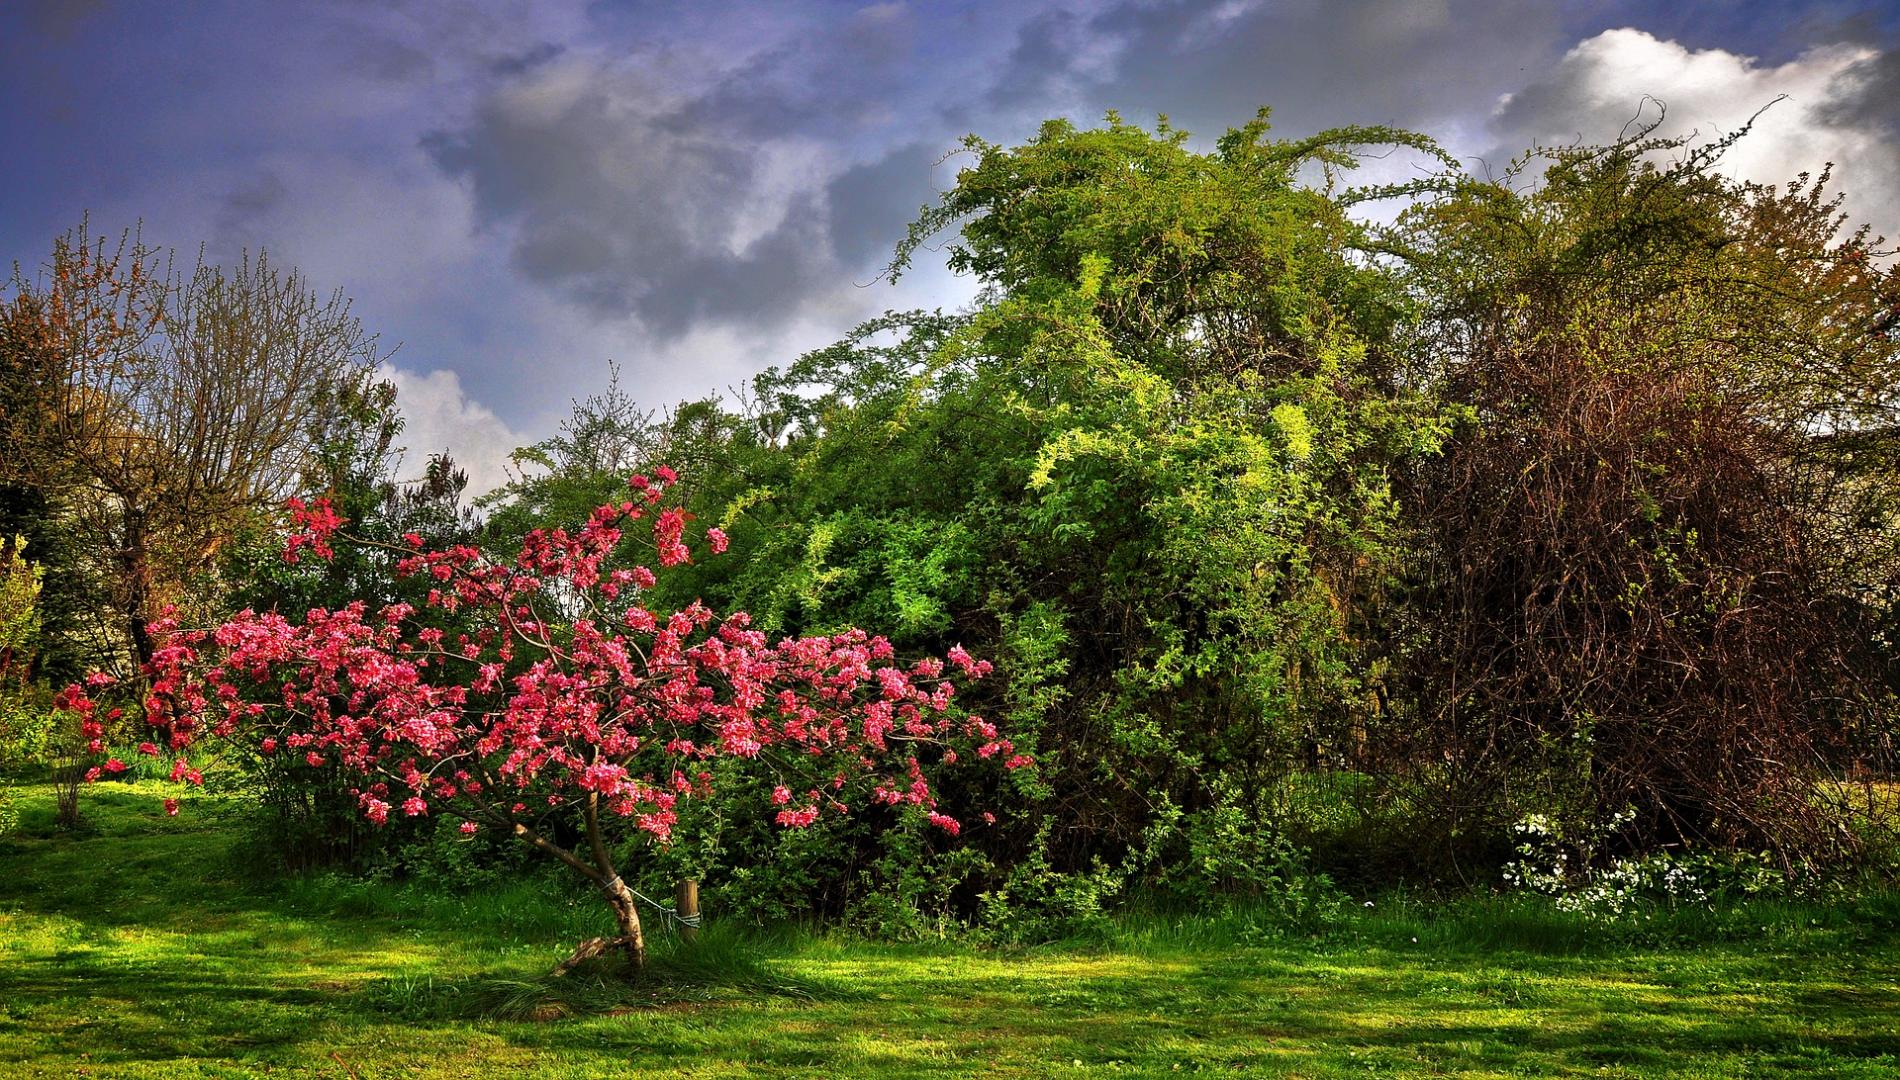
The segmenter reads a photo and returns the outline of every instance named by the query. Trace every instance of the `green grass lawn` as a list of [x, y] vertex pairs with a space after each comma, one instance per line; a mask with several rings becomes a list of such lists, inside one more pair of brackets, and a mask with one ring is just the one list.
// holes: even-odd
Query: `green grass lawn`
[[1607, 932], [1524, 903], [1472, 902], [1434, 915], [1388, 900], [1318, 940], [1246, 942], [1233, 921], [1132, 921], [1103, 947], [994, 951], [953, 943], [891, 945], [809, 935], [756, 938], [718, 929], [691, 955], [662, 941], [667, 982], [631, 993], [579, 974], [562, 983], [540, 977], [574, 939], [602, 928], [591, 901], [530, 881], [457, 896], [392, 885], [263, 881], [245, 871], [234, 834], [199, 805], [165, 821], [158, 788], [111, 785], [85, 791], [92, 831], [73, 838], [51, 834], [49, 793], [33, 792], [20, 833], [0, 841], [0, 1076], [805, 1076], [1454, 1075], [1475, 1076], [1892, 1076], [1900, 1074], [1900, 898], [1888, 892], [1825, 907], [1766, 903]]

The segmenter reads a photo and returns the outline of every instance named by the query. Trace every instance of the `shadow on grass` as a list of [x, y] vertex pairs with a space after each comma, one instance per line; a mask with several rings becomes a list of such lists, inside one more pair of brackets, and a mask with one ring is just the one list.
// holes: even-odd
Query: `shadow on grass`
[[453, 979], [426, 975], [401, 975], [374, 981], [354, 996], [355, 1007], [399, 1020], [478, 1019], [544, 1021], [653, 1009], [778, 998], [833, 1002], [862, 1000], [864, 993], [839, 980], [780, 971], [772, 958], [792, 948], [787, 939], [715, 925], [704, 929], [694, 943], [669, 936], [655, 940], [645, 969], [634, 973], [619, 957], [601, 957], [561, 976], [550, 973], [528, 975], [485, 972]]
[[[0, 1072], [7, 1061], [30, 1062], [45, 1052], [83, 1053], [96, 1062], [163, 1061], [202, 1056], [234, 1058], [291, 1053], [310, 1039], [310, 1016], [330, 1005], [335, 996], [313, 987], [287, 987], [266, 978], [243, 980], [219, 969], [197, 976], [185, 962], [150, 966], [129, 973], [121, 964], [86, 962], [57, 956], [45, 960], [0, 964]], [[75, 1017], [75, 1004], [84, 1009]]]

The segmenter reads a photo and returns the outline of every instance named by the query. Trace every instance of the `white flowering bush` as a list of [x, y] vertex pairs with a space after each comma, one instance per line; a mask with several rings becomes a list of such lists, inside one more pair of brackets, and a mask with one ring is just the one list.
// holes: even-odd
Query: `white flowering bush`
[[1633, 810], [1624, 810], [1603, 823], [1568, 833], [1548, 815], [1532, 814], [1514, 824], [1512, 831], [1514, 858], [1502, 868], [1505, 887], [1550, 896], [1560, 910], [1610, 919], [1644, 907], [1708, 906], [1717, 898], [1731, 899], [1759, 895], [1781, 895], [1802, 890], [1806, 882], [1792, 879], [1766, 853], [1665, 851], [1604, 861], [1598, 857], [1604, 841], [1632, 820]]

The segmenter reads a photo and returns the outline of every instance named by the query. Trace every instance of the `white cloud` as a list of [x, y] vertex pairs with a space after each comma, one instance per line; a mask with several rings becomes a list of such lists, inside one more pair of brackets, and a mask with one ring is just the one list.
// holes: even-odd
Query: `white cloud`
[[507, 483], [509, 454], [530, 440], [511, 429], [491, 409], [466, 395], [456, 372], [440, 368], [420, 376], [386, 364], [379, 373], [396, 386], [399, 409], [406, 423], [398, 442], [407, 450], [402, 467], [402, 476], [419, 475], [429, 455], [446, 451], [470, 477], [468, 496], [474, 497]]
[[[1751, 132], [1728, 151], [1720, 167], [1732, 177], [1781, 184], [1833, 161], [1837, 188], [1847, 193], [1846, 211], [1892, 237], [1900, 223], [1900, 155], [1882, 128], [1850, 107], [1863, 93], [1867, 69], [1881, 54], [1862, 45], [1834, 44], [1814, 47], [1779, 65], [1761, 64], [1756, 58], [1719, 49], [1693, 50], [1637, 29], [1606, 30], [1577, 44], [1542, 78], [1501, 100], [1491, 125], [1505, 155], [1534, 143], [1555, 144], [1612, 139], [1636, 114], [1646, 94], [1666, 107], [1667, 126], [1658, 133], [1714, 138], [1739, 130], [1755, 113], [1786, 95], [1758, 118]], [[1653, 120], [1656, 106], [1650, 103], [1643, 114]]]

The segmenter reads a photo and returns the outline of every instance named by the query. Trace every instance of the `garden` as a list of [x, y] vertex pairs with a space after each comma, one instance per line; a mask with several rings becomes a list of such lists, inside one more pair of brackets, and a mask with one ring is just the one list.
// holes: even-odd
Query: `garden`
[[[69, 233], [0, 296], [0, 683], [0, 1071], [25, 1075], [1341, 1075], [1878, 1076], [1900, 1071], [1900, 792], [1894, 754], [1900, 727], [1900, 272], [1883, 239], [1845, 219], [1825, 168], [1775, 187], [1730, 179], [1720, 162], [1749, 131], [1698, 144], [1637, 129], [1611, 145], [1531, 149], [1497, 177], [1474, 178], [1425, 135], [1374, 126], [1277, 139], [1264, 113], [1204, 146], [1168, 125], [1050, 123], [1016, 147], [968, 138], [957, 180], [894, 247], [893, 281], [927, 248], [983, 287], [966, 309], [891, 312], [722, 396], [656, 409], [616, 376], [547, 440], [515, 451], [511, 483], [478, 496], [446, 455], [402, 473], [400, 403], [350, 306], [264, 259], [185, 269], [138, 238]], [[1410, 180], [1354, 185], [1359, 165], [1398, 154], [1416, 162]]]

